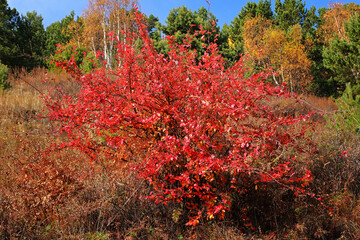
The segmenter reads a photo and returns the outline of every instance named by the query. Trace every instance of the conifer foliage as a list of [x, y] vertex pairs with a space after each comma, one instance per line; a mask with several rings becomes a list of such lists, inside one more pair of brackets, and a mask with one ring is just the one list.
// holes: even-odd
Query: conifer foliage
[[177, 203], [182, 204], [187, 225], [195, 225], [203, 218], [211, 219], [215, 218], [222, 219], [230, 209], [233, 195], [242, 196], [251, 187], [276, 183], [279, 187], [291, 189], [296, 193], [304, 191], [303, 187], [311, 180], [311, 173], [307, 171], [297, 171], [293, 166], [296, 156], [304, 150], [298, 145], [299, 139], [303, 139], [306, 128], [295, 128], [296, 123], [307, 119], [307, 116], [292, 117], [279, 115], [267, 104], [267, 99], [275, 97], [290, 97], [283, 86], [274, 87], [261, 81], [269, 76], [270, 72], [263, 72], [249, 77], [241, 59], [233, 67], [225, 69], [223, 59], [219, 53], [216, 43], [204, 44], [206, 50], [201, 59], [190, 48], [193, 37], [209, 34], [202, 27], [192, 36], [187, 36], [182, 44], [177, 44], [174, 37], [168, 37], [170, 51], [166, 57], [155, 51], [142, 20], [142, 15], [137, 12], [137, 22], [143, 46], [139, 51], [135, 43], [137, 36], [129, 36], [126, 41], [117, 42], [117, 57], [121, 65], [113, 70], [104, 67], [94, 70], [88, 74], [83, 73], [73, 60], [57, 62], [58, 66], [70, 72], [81, 85], [81, 89], [77, 97], [49, 95], [46, 100], [50, 118], [61, 123], [60, 130], [68, 134], [68, 141], [63, 143], [61, 147], [75, 148], [88, 155], [90, 160], [110, 169], [124, 162], [132, 163], [140, 178], [148, 182], [152, 189], [147, 197], [161, 204]]

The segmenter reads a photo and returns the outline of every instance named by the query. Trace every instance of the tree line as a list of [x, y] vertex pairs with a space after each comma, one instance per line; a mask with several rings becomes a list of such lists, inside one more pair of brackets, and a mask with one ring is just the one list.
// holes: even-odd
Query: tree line
[[[275, 9], [271, 9], [271, 0], [260, 0], [256, 2], [247, 2], [230, 24], [224, 24], [220, 29], [216, 16], [205, 7], [193, 11], [183, 5], [170, 11], [164, 25], [153, 15], [145, 16], [148, 33], [152, 39], [154, 48], [166, 56], [169, 51], [169, 40], [181, 43], [187, 36], [196, 33], [206, 32], [206, 35], [200, 34], [195, 35], [189, 45], [192, 50], [197, 52], [199, 62], [203, 55], [205, 46], [216, 40], [220, 52], [226, 62], [226, 66], [231, 66], [242, 56], [250, 75], [271, 68], [275, 74], [267, 79], [277, 86], [285, 83], [290, 91], [305, 93], [313, 93], [320, 96], [339, 96], [344, 91], [346, 84], [350, 84], [354, 94], [360, 94], [360, 5], [353, 3], [346, 4], [334, 3], [328, 8], [317, 9], [313, 6], [308, 9], [303, 0], [275, 0]], [[96, 61], [96, 56], [105, 61], [108, 68], [115, 67], [122, 63], [116, 56], [116, 41], [126, 42], [126, 35], [138, 32], [133, 8], [137, 0], [90, 0], [82, 16], [78, 17], [72, 12], [61, 20], [53, 23], [45, 29], [42, 22], [44, 18], [34, 11], [21, 16], [16, 9], [8, 7], [7, 0], [0, 0], [0, 62], [11, 68], [22, 67], [29, 69], [39, 66], [53, 68], [47, 59], [58, 58], [68, 59], [75, 54], [75, 60], [80, 64], [85, 57]], [[87, 71], [94, 67], [93, 65], [82, 66]], [[130, 44], [142, 44], [140, 39]], [[173, 36], [170, 40], [163, 36]]]

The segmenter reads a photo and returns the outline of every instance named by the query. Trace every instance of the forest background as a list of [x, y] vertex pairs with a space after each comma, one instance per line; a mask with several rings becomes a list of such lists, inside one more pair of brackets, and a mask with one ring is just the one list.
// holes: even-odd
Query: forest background
[[[270, 1], [247, 2], [230, 24], [225, 24], [220, 28], [216, 17], [211, 11], [211, 3], [204, 2], [204, 7], [192, 10], [184, 6], [171, 10], [164, 25], [152, 13], [139, 21], [134, 7], [137, 2], [129, 0], [91, 0], [81, 16], [75, 16], [74, 12], [44, 28], [42, 16], [35, 11], [21, 15], [4, 0], [0, 0], [0, 160], [0, 238], [11, 239], [185, 239], [280, 239], [356, 239], [360, 237], [360, 148], [359, 144], [360, 108], [360, 5], [353, 3], [333, 3], [327, 8], [308, 7], [302, 0], [276, 0], [273, 10]], [[134, 165], [158, 147], [155, 157], [173, 151], [156, 144], [167, 136], [183, 131], [174, 116], [161, 118], [151, 128], [145, 129], [156, 117], [150, 119], [142, 101], [150, 87], [139, 84], [138, 106], [128, 105], [128, 119], [120, 123], [110, 122], [113, 115], [106, 112], [99, 119], [105, 119], [104, 126], [116, 127], [116, 131], [104, 128], [95, 133], [88, 127], [99, 123], [79, 109], [94, 112], [99, 111], [98, 101], [88, 100], [95, 95], [82, 95], [82, 90], [94, 87], [101, 99], [100, 103], [106, 105], [106, 97], [125, 98], [135, 104], [132, 94], [136, 89], [130, 88], [129, 96], [113, 90], [115, 79], [130, 67], [119, 56], [142, 54], [148, 43], [140, 30], [143, 23], [147, 34], [151, 41], [152, 50], [140, 56], [138, 72], [144, 62], [157, 69], [156, 61], [147, 61], [145, 57], [161, 56], [166, 63], [164, 74], [178, 67], [173, 50], [184, 43], [184, 48], [177, 48], [181, 61], [193, 63], [188, 71], [200, 68], [208, 61], [214, 67], [194, 76], [207, 83], [207, 73], [219, 80], [226, 70], [245, 79], [242, 84], [254, 84], [256, 91], [238, 96], [221, 84], [215, 86], [229, 93], [225, 97], [216, 91], [212, 93], [220, 98], [232, 96], [237, 102], [228, 108], [247, 103], [256, 110], [244, 107], [243, 112], [250, 115], [248, 120], [231, 122], [235, 129], [239, 124], [254, 139], [241, 139], [245, 144], [237, 143], [237, 137], [227, 135], [218, 129], [228, 126], [235, 109], [230, 113], [204, 99], [203, 106], [186, 100], [180, 113], [190, 104], [190, 109], [217, 109], [219, 114], [193, 114], [201, 120], [216, 119], [200, 133], [205, 138], [194, 140], [192, 155], [204, 152], [224, 158], [236, 147], [257, 156], [255, 144], [264, 144], [265, 150], [253, 167], [269, 174], [276, 181], [271, 181], [254, 170], [238, 175], [237, 193], [223, 185], [234, 173], [228, 169], [224, 173], [217, 169], [204, 176], [196, 166], [191, 178], [194, 183], [214, 187], [207, 193], [210, 199], [196, 199], [189, 193], [183, 203], [168, 201], [161, 205], [138, 196], [149, 196], [158, 190], [163, 194], [159, 199], [169, 199], [178, 190], [164, 185], [173, 175], [165, 176], [142, 172], [142, 179], [135, 174]], [[65, 144], [68, 139], [75, 140], [79, 132], [85, 136], [77, 149]], [[198, 206], [196, 202], [206, 203], [203, 212], [197, 216], [188, 203]], [[100, 151], [93, 163], [88, 162], [93, 150]], [[173, 174], [178, 172], [170, 163], [163, 168]], [[124, 126], [133, 118], [138, 118], [145, 122]], [[214, 147], [208, 147], [203, 143], [211, 136]], [[175, 84], [170, 91], [176, 91], [176, 78], [163, 79]], [[70, 102], [76, 96], [88, 105]], [[157, 163], [145, 162], [150, 170], [156, 169]], [[88, 76], [93, 76], [94, 85], [86, 86]], [[162, 116], [177, 108], [170, 104]], [[86, 140], [93, 141], [96, 145], [84, 147]], [[225, 68], [216, 76], [219, 62]], [[270, 113], [257, 106], [269, 105]], [[282, 127], [273, 126], [265, 119], [270, 119]], [[185, 190], [191, 193], [189, 185], [182, 185]], [[263, 125], [274, 131], [265, 132]], [[286, 88], [290, 94], [286, 95], [281, 88]], [[192, 93], [196, 85], [186, 90]], [[168, 96], [176, 98], [183, 95]]]
[[[280, 84], [286, 82], [292, 91], [313, 93], [319, 96], [339, 96], [345, 88], [346, 83], [350, 82], [356, 94], [359, 62], [357, 49], [358, 37], [357, 31], [359, 5], [352, 3], [343, 5], [334, 3], [330, 8], [322, 8], [308, 7], [301, 1], [275, 1], [275, 9], [271, 9], [271, 1], [259, 1], [258, 3], [248, 2], [230, 24], [224, 24], [221, 29], [218, 25], [212, 26], [219, 37], [217, 43], [222, 54], [230, 65], [239, 59], [240, 54], [246, 54], [254, 69], [260, 70], [272, 67], [279, 76], [273, 78], [274, 83]], [[91, 1], [82, 16], [78, 17], [72, 12], [62, 20], [51, 24], [45, 29], [43, 25], [43, 18], [34, 11], [20, 16], [16, 9], [11, 9], [4, 0], [1, 5], [2, 11], [1, 22], [2, 26], [0, 54], [0, 61], [11, 69], [24, 67], [29, 70], [35, 67], [44, 66], [51, 68], [48, 63], [51, 56], [55, 54], [57, 44], [61, 45], [63, 49], [69, 49], [73, 45], [95, 57], [97, 51], [102, 51], [109, 66], [115, 62], [114, 48], [106, 32], [113, 32], [121, 38], [121, 31], [135, 31], [130, 1]], [[164, 36], [171, 35], [176, 36], [177, 41], [181, 42], [191, 26], [208, 25], [213, 21], [218, 22], [217, 17], [207, 10], [210, 5], [193, 11], [184, 6], [170, 11], [165, 24], [161, 24], [158, 18], [152, 14], [148, 16], [149, 33], [157, 50], [164, 53], [168, 51]], [[202, 48], [198, 42], [193, 43], [193, 47], [201, 52]], [[191, 32], [197, 31], [193, 26]], [[70, 55], [68, 50], [65, 54]], [[261, 51], [262, 55], [257, 54]]]

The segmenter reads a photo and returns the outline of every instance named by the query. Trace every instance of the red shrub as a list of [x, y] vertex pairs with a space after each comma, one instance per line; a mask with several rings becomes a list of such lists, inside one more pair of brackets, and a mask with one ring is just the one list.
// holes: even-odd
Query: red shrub
[[[119, 67], [113, 70], [103, 68], [95, 70], [89, 74], [83, 74], [72, 60], [56, 64], [73, 74], [82, 85], [80, 93], [74, 98], [65, 95], [60, 99], [53, 96], [46, 99], [51, 119], [61, 121], [61, 131], [67, 132], [69, 139], [68, 146], [79, 149], [88, 155], [90, 159], [109, 168], [120, 161], [134, 162], [140, 178], [146, 179], [154, 189], [148, 197], [164, 204], [172, 201], [185, 203], [189, 219], [187, 225], [194, 225], [198, 223], [201, 216], [222, 218], [231, 205], [231, 194], [241, 194], [251, 185], [261, 185], [261, 183], [276, 182], [280, 186], [300, 190], [292, 185], [307, 183], [310, 179], [310, 173], [296, 173], [291, 166], [293, 160], [302, 150], [297, 145], [297, 139], [304, 137], [305, 127], [300, 131], [295, 131], [294, 124], [307, 118], [303, 115], [298, 118], [279, 116], [266, 103], [270, 96], [290, 97], [283, 87], [274, 87], [263, 82], [270, 73], [264, 73], [248, 76], [241, 60], [229, 69], [224, 69], [224, 62], [215, 43], [208, 45], [204, 54], [199, 62], [196, 52], [190, 50], [191, 36], [181, 45], [177, 45], [172, 37], [168, 38], [171, 47], [168, 56], [160, 55], [154, 50], [138, 14], [138, 23], [143, 46], [140, 50], [136, 49], [133, 36], [128, 39], [127, 43], [119, 43], [117, 47]], [[207, 34], [205, 29], [195, 34]]]

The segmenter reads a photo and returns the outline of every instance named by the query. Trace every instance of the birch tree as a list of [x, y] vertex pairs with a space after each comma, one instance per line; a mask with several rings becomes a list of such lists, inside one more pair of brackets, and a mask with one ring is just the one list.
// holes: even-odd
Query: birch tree
[[85, 25], [84, 26], [84, 45], [92, 51], [96, 55], [98, 51], [103, 52], [103, 57], [107, 64], [106, 65], [109, 69], [115, 61], [114, 56], [114, 43], [113, 39], [110, 35], [114, 35], [119, 39], [125, 39], [123, 35], [133, 30], [134, 20], [132, 13], [132, 8], [136, 2], [136, 0], [89, 0], [87, 9], [84, 10], [83, 16]]

